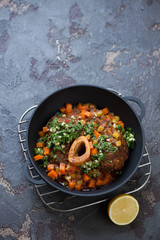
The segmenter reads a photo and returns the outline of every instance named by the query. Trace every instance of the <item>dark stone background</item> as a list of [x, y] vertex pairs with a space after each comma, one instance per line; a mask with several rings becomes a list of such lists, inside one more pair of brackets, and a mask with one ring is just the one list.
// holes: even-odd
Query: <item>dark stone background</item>
[[[160, 233], [160, 146], [160, 79], [160, 0], [143, 0], [139, 1], [121, 0], [69, 0], [49, 0], [45, 1], [28, 0], [24, 1], [0, 0], [0, 7], [0, 119], [0, 156], [0, 239], [7, 240], [14, 239], [27, 240], [31, 239], [44, 240], [74, 240], [86, 240], [127, 239], [158, 240]], [[24, 160], [17, 134], [17, 125], [20, 117], [25, 110], [41, 101], [48, 95], [56, 90], [66, 86], [85, 83], [116, 89], [124, 95], [136, 96], [141, 99], [146, 109], [146, 114], [143, 123], [146, 139], [146, 143], [152, 162], [152, 175], [151, 180], [147, 187], [135, 195], [140, 205], [140, 212], [136, 220], [128, 226], [119, 227], [111, 223], [106, 213], [107, 203], [88, 209], [68, 214], [56, 213], [44, 206], [36, 192], [35, 187], [26, 180], [23, 173]]]

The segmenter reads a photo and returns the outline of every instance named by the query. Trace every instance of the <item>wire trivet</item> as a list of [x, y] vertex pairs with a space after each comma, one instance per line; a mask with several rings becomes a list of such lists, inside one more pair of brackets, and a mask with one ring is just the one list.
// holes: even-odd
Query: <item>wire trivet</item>
[[[62, 192], [58, 190], [46, 183], [39, 185], [35, 184], [36, 190], [40, 198], [45, 205], [53, 210], [61, 212], [69, 212], [80, 209], [93, 206], [99, 204], [108, 200], [112, 197], [120, 193], [132, 194], [142, 189], [148, 182], [150, 178], [151, 174], [151, 163], [149, 154], [147, 149], [145, 146], [143, 157], [141, 163], [133, 177], [123, 186], [117, 191], [113, 193], [109, 196], [92, 197], [79, 197], [70, 195]], [[28, 156], [26, 144], [26, 134], [29, 121], [31, 115], [33, 111], [37, 106], [37, 104], [24, 112], [19, 121], [18, 126], [18, 133], [21, 146], [24, 155], [25, 161], [28, 161]], [[32, 179], [39, 179], [40, 177], [34, 168], [30, 163], [28, 167], [29, 172]]]

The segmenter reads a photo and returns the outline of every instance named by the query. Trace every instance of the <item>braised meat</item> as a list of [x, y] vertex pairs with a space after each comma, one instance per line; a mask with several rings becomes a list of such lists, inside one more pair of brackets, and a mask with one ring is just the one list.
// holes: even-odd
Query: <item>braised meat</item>
[[128, 146], [133, 146], [135, 141], [134, 134], [131, 129], [125, 129], [124, 123], [120, 119], [120, 117], [115, 115], [106, 107], [100, 110], [97, 107], [90, 103], [84, 104], [79, 103], [78, 105], [73, 107], [69, 102], [65, 106], [60, 109], [61, 113], [54, 115], [42, 129], [39, 133], [40, 138], [38, 139], [35, 150], [35, 161], [38, 161], [40, 165], [46, 168], [48, 177], [61, 183], [71, 189], [81, 190], [86, 189], [95, 189], [108, 184], [116, 179], [122, 171], [129, 154], [129, 150]]

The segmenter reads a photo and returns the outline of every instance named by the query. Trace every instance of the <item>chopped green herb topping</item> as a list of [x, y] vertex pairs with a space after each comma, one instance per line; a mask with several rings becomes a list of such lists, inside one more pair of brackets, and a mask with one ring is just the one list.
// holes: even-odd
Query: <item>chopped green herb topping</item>
[[41, 148], [34, 148], [35, 154], [38, 155], [38, 154], [43, 155], [43, 149]]
[[129, 147], [133, 149], [134, 147], [135, 139], [134, 135], [135, 137], [135, 135], [131, 128], [127, 128], [127, 129], [124, 134], [124, 139], [125, 137], [128, 147]]
[[65, 152], [65, 150], [63, 148], [64, 145], [74, 140], [79, 137], [81, 130], [82, 132], [83, 126], [82, 124], [79, 120], [78, 123], [74, 124], [74, 120], [72, 118], [72, 124], [71, 122], [67, 124], [66, 122], [58, 122], [58, 120], [59, 119], [55, 118], [49, 123], [50, 129], [50, 134], [48, 134], [47, 142], [47, 146], [53, 148], [53, 150], [58, 150], [63, 152], [64, 154]]
[[48, 158], [48, 156], [44, 156], [41, 160], [40, 164], [38, 165], [45, 168], [46, 168], [49, 163]]
[[99, 168], [100, 166], [100, 161], [98, 160], [92, 160], [94, 161], [90, 161], [86, 162], [80, 166], [80, 167], [82, 171], [83, 172], [87, 174], [90, 173], [92, 169]]
[[93, 135], [94, 129], [94, 123], [93, 122], [86, 124], [84, 127], [84, 135], [91, 134], [89, 135]]
[[122, 126], [121, 125], [117, 125], [114, 127], [118, 130], [121, 130], [122, 128]]
[[106, 137], [106, 135], [102, 135], [98, 137], [98, 139], [97, 144], [93, 144], [94, 147], [100, 150], [102, 150], [106, 152], [113, 153], [114, 153], [119, 150], [118, 149], [116, 146], [111, 146], [113, 145], [109, 142], [106, 142], [107, 135]]

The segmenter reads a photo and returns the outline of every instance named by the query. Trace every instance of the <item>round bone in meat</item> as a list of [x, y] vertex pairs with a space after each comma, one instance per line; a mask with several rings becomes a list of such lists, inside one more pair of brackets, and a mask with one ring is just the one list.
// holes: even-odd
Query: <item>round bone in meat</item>
[[70, 150], [69, 151], [68, 160], [72, 165], [79, 166], [86, 162], [90, 156], [90, 145], [86, 137], [85, 136], [81, 136], [75, 140], [71, 146]]

